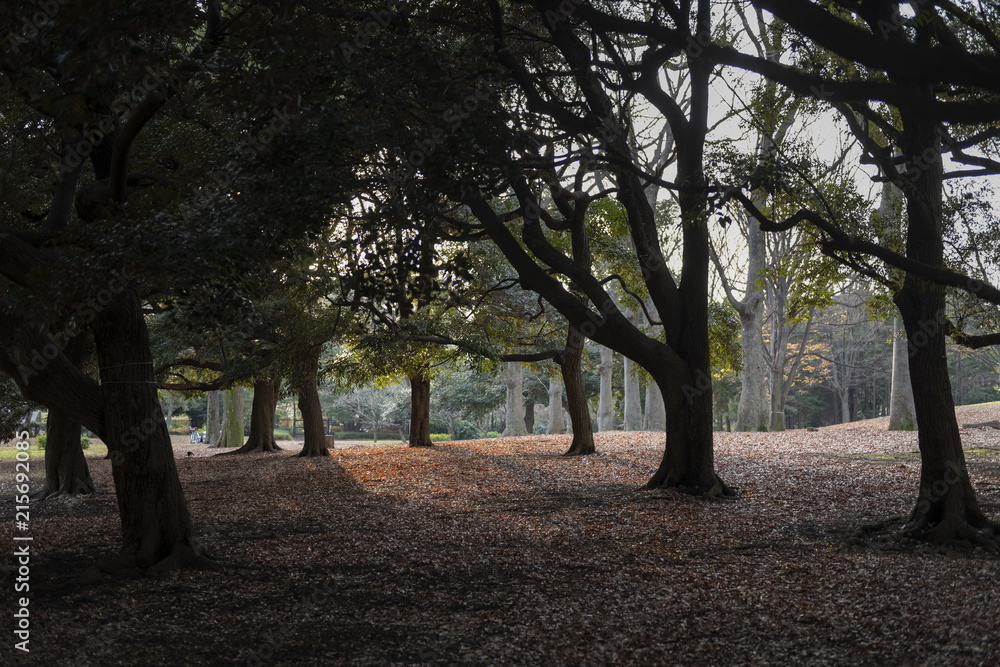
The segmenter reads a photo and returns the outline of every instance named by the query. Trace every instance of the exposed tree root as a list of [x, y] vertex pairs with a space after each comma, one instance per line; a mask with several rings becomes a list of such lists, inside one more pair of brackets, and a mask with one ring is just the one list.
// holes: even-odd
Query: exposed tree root
[[665, 474], [658, 472], [646, 485], [646, 489], [662, 489], [671, 488], [676, 489], [686, 494], [716, 501], [734, 501], [738, 494], [716, 475], [712, 474], [711, 483], [693, 484], [672, 479]]
[[950, 548], [969, 549], [978, 546], [989, 552], [995, 553], [1000, 551], [1000, 537], [997, 533], [997, 526], [984, 518], [978, 519], [971, 519], [957, 512], [950, 512], [938, 523], [931, 523], [926, 516], [911, 517], [903, 527], [900, 536]]
[[435, 445], [431, 442], [419, 442], [417, 443], [411, 443], [407, 446], [415, 448], [431, 448]]
[[97, 582], [107, 575], [116, 577], [127, 576], [135, 577], [142, 576], [160, 576], [175, 570], [187, 569], [221, 571], [224, 566], [214, 559], [203, 553], [196, 540], [192, 538], [186, 543], [177, 543], [167, 557], [144, 569], [140, 566], [138, 557], [134, 554], [121, 554], [113, 559], [98, 562], [72, 581], [75, 585], [84, 585]]
[[86, 479], [77, 478], [73, 480], [62, 483], [58, 489], [53, 490], [47, 485], [37, 492], [29, 496], [32, 502], [52, 499], [67, 495], [78, 495], [91, 494], [95, 492], [95, 487], [88, 474]]
[[944, 520], [935, 523], [930, 521], [924, 516], [918, 519], [896, 516], [877, 522], [857, 527], [841, 545], [848, 548], [863, 545], [867, 542], [873, 542], [889, 545], [891, 550], [899, 550], [904, 542], [910, 542], [916, 548], [922, 547], [942, 552], [957, 551], [970, 551], [978, 547], [990, 553], [997, 553], [1000, 549], [1000, 537], [997, 533], [997, 526], [988, 520], [971, 521], [960, 513], [956, 512], [947, 515]]
[[592, 444], [588, 447], [575, 444], [562, 455], [567, 457], [578, 456], [585, 456], [597, 453], [596, 452], [596, 448]]

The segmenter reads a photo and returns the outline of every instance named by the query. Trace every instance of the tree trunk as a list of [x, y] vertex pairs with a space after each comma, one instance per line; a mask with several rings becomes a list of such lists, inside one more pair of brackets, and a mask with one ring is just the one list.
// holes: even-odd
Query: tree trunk
[[893, 358], [889, 418], [888, 430], [904, 430], [911, 431], [916, 429], [916, 421], [913, 391], [910, 379], [907, 342], [903, 325], [899, 317], [893, 317]]
[[238, 454], [256, 452], [280, 451], [281, 449], [276, 443], [274, 436], [274, 425], [278, 392], [280, 385], [280, 379], [261, 378], [254, 383], [254, 389], [249, 433], [245, 444], [237, 450], [226, 453]]
[[295, 456], [300, 457], [330, 456], [327, 444], [324, 419], [315, 376], [298, 389], [298, 405], [301, 413], [304, 438], [303, 449]]
[[535, 409], [535, 405], [534, 401], [529, 401], [525, 403], [524, 416], [525, 427], [528, 434], [534, 434]]
[[553, 375], [550, 377], [548, 409], [548, 419], [547, 434], [564, 434], [566, 431], [564, 418], [562, 408], [562, 385], [560, 375]]
[[768, 367], [762, 334], [763, 318], [763, 298], [752, 300], [746, 307], [746, 313], [740, 313], [741, 327], [741, 340], [744, 357], [744, 364], [735, 430], [743, 432], [767, 431], [770, 424], [770, 412], [771, 408], [768, 398]]
[[205, 441], [209, 443], [216, 443], [220, 440], [222, 431], [221, 428], [220, 391], [215, 390], [207, 392], [206, 436]]
[[221, 434], [219, 441], [210, 446], [221, 448], [228, 448], [233, 447], [242, 448], [244, 441], [244, 418], [243, 387], [235, 387], [223, 391], [223, 416]]
[[683, 384], [672, 378], [660, 378], [662, 392], [668, 401], [666, 439], [664, 455], [657, 471], [647, 484], [647, 488], [675, 487], [687, 493], [717, 498], [736, 495], [715, 473], [712, 425], [712, 395], [710, 383], [707, 390], [700, 388], [710, 381], [697, 382], [695, 373]]
[[119, 571], [123, 568], [148, 568], [154, 572], [206, 562], [192, 537], [191, 521], [177, 473], [170, 439], [158, 401], [147, 328], [137, 295], [127, 287], [118, 301], [103, 309], [92, 322], [100, 370], [105, 432], [100, 435], [109, 448], [120, 514], [123, 543], [119, 557], [110, 563], [97, 566], [99, 571]]
[[587, 455], [596, 452], [593, 434], [593, 427], [586, 395], [581, 363], [585, 340], [582, 334], [574, 327], [570, 326], [561, 363], [563, 380], [565, 385], [568, 404], [568, 414], [571, 421], [573, 438], [566, 455]]
[[[683, 137], [677, 135], [677, 180], [683, 244], [682, 266], [678, 294], [680, 310], [675, 332], [668, 331], [667, 340], [683, 361], [684, 371], [679, 377], [668, 376], [665, 363], [646, 366], [663, 393], [667, 417], [666, 441], [663, 459], [657, 471], [647, 484], [648, 488], [677, 487], [686, 492], [713, 498], [729, 497], [736, 494], [715, 473], [712, 419], [713, 394], [710, 356], [708, 307], [710, 254], [708, 228], [708, 189], [703, 169], [704, 139], [707, 132], [708, 91], [712, 65], [694, 59], [689, 61], [693, 102], [690, 122]], [[708, 2], [699, 2], [698, 7], [698, 24], [707, 31], [710, 19]]]
[[624, 358], [624, 431], [640, 431], [642, 426], [641, 382], [636, 372], [636, 364], [630, 359]]
[[601, 361], [599, 366], [600, 390], [597, 419], [598, 431], [609, 431], [613, 429], [614, 413], [613, 378], [614, 358], [614, 351], [601, 345], [600, 352]]
[[46, 481], [43, 488], [31, 496], [32, 501], [36, 501], [68, 494], [86, 494], [95, 492], [95, 488], [81, 444], [81, 425], [70, 418], [59, 409], [50, 409], [46, 429], [45, 466]]
[[665, 430], [666, 426], [666, 421], [665, 408], [662, 394], [655, 383], [646, 386], [646, 395], [644, 421], [643, 431], [658, 431]]
[[[918, 427], [918, 443], [921, 456], [921, 473], [918, 500], [904, 527], [904, 532], [913, 537], [944, 543], [960, 540], [996, 547], [995, 525], [982, 513], [968, 475], [953, 403], [946, 356], [945, 317], [945, 288], [907, 274], [903, 286], [894, 298], [903, 320], [909, 345], [909, 367]], [[908, 168], [906, 175], [912, 186], [906, 190], [908, 220], [907, 257], [934, 267], [943, 267], [942, 167], [938, 126], [905, 108], [903, 112], [903, 152]], [[925, 90], [928, 100], [934, 94]]]
[[506, 388], [505, 428], [503, 433], [504, 437], [515, 437], [527, 435], [526, 426], [524, 422], [523, 387], [523, 371], [521, 362], [514, 362], [507, 362], [506, 372], [503, 373], [503, 378]]
[[415, 372], [409, 379], [411, 387], [411, 425], [409, 443], [409, 447], [429, 447], [433, 444], [430, 438], [430, 382], [425, 374], [425, 370]]
[[[57, 406], [49, 410], [46, 432], [45, 463], [46, 482], [44, 487], [33, 495], [31, 499], [36, 501], [67, 494], [80, 494], [93, 493], [95, 488], [81, 444], [82, 425]], [[63, 351], [69, 362], [79, 367], [83, 359], [83, 350], [86, 336], [80, 335], [73, 337]]]

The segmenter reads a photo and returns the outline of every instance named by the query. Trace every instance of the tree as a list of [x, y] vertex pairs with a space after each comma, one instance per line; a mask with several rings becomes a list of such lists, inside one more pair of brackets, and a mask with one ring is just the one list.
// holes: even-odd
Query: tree
[[[163, 568], [208, 562], [200, 556], [175, 468], [168, 433], [156, 394], [149, 342], [138, 282], [126, 278], [124, 252], [109, 252], [120, 245], [117, 230], [140, 215], [128, 202], [128, 187], [143, 180], [129, 170], [135, 161], [137, 139], [185, 80], [189, 80], [218, 48], [224, 32], [218, 4], [210, 3], [197, 9], [188, 7], [157, 18], [155, 30], [143, 5], [119, 8], [101, 17], [108, 22], [99, 39], [83, 40], [83, 30], [93, 23], [93, 16], [82, 22], [78, 13], [65, 7], [45, 25], [46, 35], [0, 56], [0, 70], [14, 92], [5, 97], [14, 105], [4, 124], [17, 124], [28, 115], [46, 119], [35, 131], [57, 139], [61, 156], [41, 224], [30, 230], [23, 221], [0, 232], [0, 274], [20, 289], [6, 291], [1, 306], [7, 315], [0, 329], [0, 368], [14, 379], [25, 396], [56, 409], [95, 432], [108, 444], [122, 521], [122, 548], [118, 559], [102, 568], [143, 567]], [[61, 351], [83, 324], [93, 333], [101, 380], [100, 386], [69, 363]], [[39, 314], [20, 309], [12, 296], [27, 291], [61, 312], [75, 312], [78, 319], [69, 333], [52, 328], [54, 317], [38, 323]], [[136, 45], [136, 35], [155, 33], [168, 36], [162, 43], [197, 43], [192, 53], [160, 52], [148, 41], [140, 49], [124, 49], [124, 42]], [[90, 226], [86, 234], [76, 228], [77, 245], [39, 249], [69, 229], [74, 206], [79, 219]], [[96, 179], [78, 188], [83, 161], [78, 150], [88, 150]], [[124, 90], [143, 89], [143, 100], [122, 104]], [[29, 163], [48, 164], [48, 158], [36, 151], [24, 153]], [[17, 18], [6, 12], [0, 18], [13, 36]], [[33, 368], [30, 360], [43, 349], [54, 351]], [[92, 71], [96, 62], [102, 74], [77, 78], [79, 72]], [[176, 67], [177, 78], [171, 84], [163, 73]], [[159, 72], [153, 77], [141, 72], [144, 66]], [[127, 51], [131, 56], [123, 59], [109, 55]], [[41, 97], [30, 90], [47, 90]]]
[[276, 408], [281, 385], [280, 379], [266, 377], [258, 379], [254, 382], [250, 428], [246, 443], [234, 453], [243, 453], [277, 451], [281, 449], [276, 443], [274, 436], [274, 431]]
[[843, 80], [829, 74], [822, 59], [805, 58], [799, 68], [769, 65], [722, 47], [711, 49], [719, 60], [755, 70], [806, 95], [818, 97], [838, 108], [865, 152], [865, 159], [878, 163], [881, 172], [902, 190], [906, 203], [905, 255], [845, 228], [835, 212], [798, 211], [783, 224], [767, 225], [770, 230], [786, 229], [806, 219], [825, 234], [823, 251], [870, 274], [876, 273], [856, 258], [867, 253], [906, 273], [901, 286], [897, 284], [893, 298], [903, 320], [910, 347], [910, 370], [918, 427], [921, 468], [918, 501], [903, 527], [906, 535], [941, 542], [966, 540], [995, 547], [994, 525], [980, 509], [966, 469], [953, 404], [945, 354], [945, 287], [962, 288], [994, 303], [1000, 303], [1000, 291], [944, 267], [942, 197], [945, 172], [941, 156], [947, 142], [957, 163], [978, 166], [972, 173], [998, 173], [1000, 165], [990, 159], [968, 156], [966, 148], [995, 139], [996, 133], [975, 124], [996, 120], [998, 82], [986, 72], [1000, 63], [995, 15], [986, 13], [977, 18], [956, 5], [921, 7], [915, 20], [905, 19], [897, 2], [873, 3], [854, 7], [836, 2], [828, 9], [800, 0], [759, 0], [754, 3], [776, 15], [812, 43], [843, 59], [836, 65], [849, 75]]
[[523, 386], [523, 371], [521, 362], [507, 362], [505, 371], [502, 375], [506, 389], [505, 424], [503, 437], [515, 437], [527, 435], [524, 419]]
[[[556, 172], [548, 158], [533, 153], [522, 138], [510, 136], [511, 146], [505, 149], [508, 187], [523, 222], [519, 240], [504, 223], [497, 198], [465, 189], [464, 201], [516, 270], [523, 285], [540, 293], [584, 335], [642, 364], [662, 390], [667, 410], [667, 440], [663, 461], [648, 486], [674, 486], [710, 496], [731, 495], [731, 490], [715, 475], [712, 448], [712, 405], [708, 334], [708, 192], [703, 167], [704, 145], [708, 127], [708, 83], [712, 68], [694, 49], [686, 50], [682, 34], [709, 40], [711, 12], [709, 2], [700, 2], [690, 18], [679, 12], [643, 23], [587, 5], [576, 7], [573, 15], [560, 14], [557, 2], [530, 3], [552, 46], [551, 59], [565, 64], [567, 74], [543, 64], [534, 72], [528, 61], [519, 59], [516, 45], [506, 41], [505, 21], [521, 17], [505, 16], [499, 3], [490, 3], [493, 21], [494, 56], [517, 85], [526, 107], [563, 131], [586, 137], [586, 141], [561, 146], [561, 161], [579, 165], [569, 188], [554, 180]], [[591, 137], [598, 142], [604, 158], [599, 164], [611, 174], [617, 189], [615, 196], [624, 207], [641, 275], [664, 326], [665, 343], [644, 334], [618, 308], [589, 264], [562, 252], [548, 240], [541, 225], [552, 231], [571, 228], [571, 220], [581, 220], [595, 196], [584, 193], [580, 187], [599, 158], [590, 151]], [[614, 89], [640, 94], [668, 120], [677, 144], [676, 178], [683, 243], [680, 282], [674, 280], [666, 266], [653, 211], [642, 188], [650, 179], [634, 163], [614, 95], [602, 82], [615, 75]], [[677, 54], [691, 72], [691, 103], [686, 111], [659, 88], [658, 71]], [[529, 180], [544, 182], [562, 217], [551, 217], [540, 206]], [[649, 46], [637, 55], [630, 40], [602, 39], [611, 30], [647, 38]], [[578, 293], [569, 291], [549, 273], [554, 271], [566, 276]], [[558, 91], [544, 82], [558, 76], [563, 87]], [[542, 168], [529, 169], [514, 152], [522, 152], [530, 163]], [[530, 127], [535, 121], [527, 112], [518, 121]], [[499, 127], [490, 136], [510, 135]], [[492, 183], [489, 192], [498, 194], [503, 190]], [[610, 50], [606, 55], [593, 52], [599, 48]], [[676, 33], [666, 26], [676, 21]]]

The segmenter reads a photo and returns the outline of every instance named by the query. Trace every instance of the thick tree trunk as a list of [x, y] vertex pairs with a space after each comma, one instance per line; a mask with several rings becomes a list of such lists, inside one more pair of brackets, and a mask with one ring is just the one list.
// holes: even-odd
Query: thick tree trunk
[[548, 409], [548, 419], [547, 434], [564, 434], [566, 431], [562, 407], [562, 393], [563, 389], [560, 375], [555, 374], [550, 377]]
[[304, 437], [303, 449], [295, 456], [302, 457], [329, 456], [325, 431], [325, 423], [315, 377], [300, 388], [298, 394], [298, 403], [301, 414]]
[[274, 423], [280, 379], [273, 380], [268, 378], [261, 378], [254, 383], [254, 389], [249, 433], [245, 445], [234, 451], [225, 454], [239, 454], [243, 453], [281, 451], [274, 438]]
[[712, 394], [710, 384], [707, 390], [701, 388], [707, 381], [696, 381], [697, 375], [693, 375], [683, 385], [675, 379], [660, 378], [661, 390], [668, 401], [666, 439], [664, 455], [659, 468], [647, 484], [647, 488], [675, 487], [687, 493], [717, 498], [736, 495], [715, 473], [712, 425]]
[[221, 392], [217, 390], [207, 392], [206, 430], [205, 441], [213, 444], [220, 441], [222, 430], [220, 403], [220, 396]]
[[902, 430], [911, 431], [916, 429], [916, 421], [913, 390], [910, 379], [907, 342], [904, 327], [899, 317], [893, 317], [893, 359], [888, 430]]
[[[67, 494], [85, 494], [94, 492], [95, 488], [81, 444], [82, 425], [60, 408], [49, 409], [45, 455], [45, 467], [46, 479], [45, 486], [31, 497], [35, 501]], [[73, 337], [63, 351], [68, 361], [79, 367], [83, 359], [83, 352], [86, 336], [79, 335]]]
[[527, 435], [526, 426], [524, 422], [523, 387], [523, 371], [521, 362], [508, 362], [503, 377], [506, 389], [505, 429], [503, 433], [504, 437], [515, 437]]
[[221, 433], [219, 441], [210, 446], [214, 448], [241, 448], [244, 444], [244, 414], [243, 387], [234, 387], [223, 391], [223, 415]]
[[529, 434], [534, 433], [535, 409], [535, 405], [534, 401], [529, 401], [525, 403], [524, 414], [524, 419], [526, 431]]
[[409, 447], [429, 447], [433, 444], [430, 438], [430, 382], [423, 371], [418, 371], [409, 378], [411, 387], [411, 425], [409, 441]]
[[586, 395], [581, 363], [585, 339], [575, 327], [570, 326], [561, 364], [562, 374], [567, 396], [569, 417], [571, 421], [573, 438], [566, 455], [587, 455], [596, 452], [593, 434], [593, 427]]
[[50, 409], [46, 431], [45, 463], [46, 485], [30, 497], [34, 501], [42, 500], [67, 494], [86, 494], [95, 492], [95, 488], [81, 444], [81, 425], [70, 418], [58, 409]]
[[[907, 274], [902, 289], [893, 297], [903, 319], [909, 345], [909, 367], [918, 427], [918, 443], [921, 456], [921, 474], [918, 500], [904, 527], [904, 532], [913, 537], [944, 543], [960, 540], [996, 547], [996, 527], [981, 511], [968, 474], [954, 408], [946, 357], [945, 316], [945, 289]], [[938, 128], [936, 124], [904, 110], [903, 155], [908, 159], [906, 176], [913, 186], [907, 190], [907, 257], [934, 267], [943, 267], [942, 183], [943, 179]]]
[[[651, 364], [647, 367], [663, 393], [667, 415], [666, 441], [663, 460], [647, 487], [677, 487], [687, 492], [712, 498], [721, 498], [736, 495], [715, 473], [712, 414], [713, 397], [708, 324], [709, 263], [707, 183], [703, 171], [704, 136], [707, 131], [709, 64], [691, 59], [692, 112], [686, 135], [677, 137], [677, 178], [683, 242], [683, 259], [678, 294], [680, 310], [676, 335], [668, 331], [667, 340], [683, 360], [685, 368], [681, 377], [669, 377], [664, 371], [666, 364]], [[698, 2], [698, 20], [700, 28], [707, 31], [710, 19], [708, 2]]]
[[100, 369], [104, 430], [101, 436], [109, 448], [120, 514], [123, 543], [119, 557], [111, 563], [98, 566], [101, 571], [116, 571], [122, 568], [149, 568], [154, 571], [205, 563], [192, 536], [191, 522], [175, 465], [171, 442], [158, 401], [147, 329], [137, 296], [131, 289], [125, 289], [117, 302], [110, 304], [97, 314], [92, 323]]
[[600, 352], [601, 361], [599, 366], [600, 392], [597, 419], [598, 431], [603, 432], [613, 430], [614, 424], [614, 407], [613, 384], [614, 351], [601, 345]]

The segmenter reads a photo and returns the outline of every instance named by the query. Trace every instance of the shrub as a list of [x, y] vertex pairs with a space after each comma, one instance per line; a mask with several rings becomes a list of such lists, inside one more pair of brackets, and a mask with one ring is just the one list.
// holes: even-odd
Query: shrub
[[273, 437], [277, 440], [292, 440], [291, 434], [288, 430], [284, 429], [273, 429]]
[[[373, 432], [337, 432], [335, 437], [339, 440], [373, 440]], [[400, 437], [398, 432], [379, 432], [378, 437], [379, 440], [392, 440], [399, 441]]]
[[432, 442], [443, 441], [449, 441], [451, 438], [450, 434], [446, 433], [431, 433], [430, 438]]
[[500, 432], [494, 431], [490, 431], [486, 434], [486, 438], [496, 438], [500, 436]]
[[[44, 450], [47, 442], [47, 434], [42, 434], [36, 435], [36, 442], [39, 449]], [[89, 437], [85, 435], [81, 435], [81, 448], [85, 450], [89, 448], [91, 444]]]

